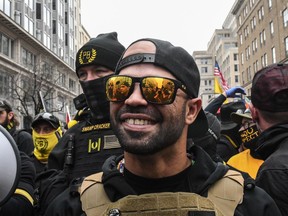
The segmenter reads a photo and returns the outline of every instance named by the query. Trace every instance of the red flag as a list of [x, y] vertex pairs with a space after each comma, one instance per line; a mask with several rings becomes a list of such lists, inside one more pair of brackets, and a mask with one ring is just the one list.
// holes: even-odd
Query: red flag
[[66, 113], [66, 123], [67, 125], [70, 121], [71, 120], [69, 115], [70, 114]]
[[221, 85], [224, 90], [228, 90], [229, 89], [228, 84], [223, 75], [220, 69], [219, 65], [217, 61], [215, 61], [214, 72], [214, 76], [219, 76], [221, 81]]

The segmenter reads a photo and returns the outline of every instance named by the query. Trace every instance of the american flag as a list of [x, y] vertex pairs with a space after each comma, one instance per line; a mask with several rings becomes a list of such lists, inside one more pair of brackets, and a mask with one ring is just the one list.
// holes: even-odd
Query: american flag
[[221, 85], [224, 90], [228, 90], [229, 89], [228, 84], [223, 75], [220, 69], [219, 65], [217, 61], [215, 61], [214, 72], [214, 76], [219, 76], [221, 81]]

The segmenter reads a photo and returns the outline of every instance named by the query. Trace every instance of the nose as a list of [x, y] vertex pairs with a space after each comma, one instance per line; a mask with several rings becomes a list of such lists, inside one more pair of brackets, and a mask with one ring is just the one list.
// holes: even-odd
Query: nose
[[45, 134], [46, 133], [44, 128], [40, 128], [38, 132], [40, 134]]
[[125, 104], [127, 105], [134, 106], [147, 106], [148, 104], [148, 103], [144, 98], [141, 92], [140, 85], [139, 83], [135, 83], [134, 86], [135, 84], [133, 91], [129, 97], [125, 100]]

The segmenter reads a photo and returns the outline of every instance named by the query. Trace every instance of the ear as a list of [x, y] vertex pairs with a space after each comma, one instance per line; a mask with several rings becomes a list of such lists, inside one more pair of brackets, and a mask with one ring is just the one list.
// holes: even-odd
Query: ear
[[10, 111], [7, 115], [8, 117], [9, 122], [14, 116], [14, 112]]
[[253, 122], [257, 122], [259, 118], [259, 114], [257, 109], [254, 107], [252, 103], [249, 104], [249, 110], [250, 108], [251, 115]]
[[194, 99], [189, 99], [186, 104], [186, 124], [190, 125], [191, 124], [194, 122], [197, 117], [197, 116], [200, 111], [202, 107], [202, 102], [200, 98], [192, 98]]

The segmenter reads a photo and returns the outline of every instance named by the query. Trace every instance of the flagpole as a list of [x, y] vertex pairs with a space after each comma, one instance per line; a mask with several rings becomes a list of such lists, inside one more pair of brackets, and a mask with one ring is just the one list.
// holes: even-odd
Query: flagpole
[[41, 90], [40, 92], [39, 90], [39, 94], [42, 105], [44, 112], [48, 112], [47, 111], [44, 101], [42, 94]]
[[68, 118], [68, 122], [67, 121], [66, 119], [66, 123], [67, 123], [72, 119], [71, 118], [70, 111], [69, 110], [69, 106], [67, 104], [66, 107]]

